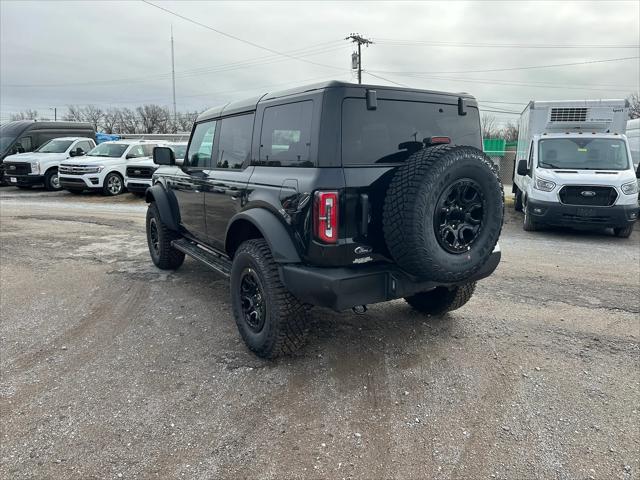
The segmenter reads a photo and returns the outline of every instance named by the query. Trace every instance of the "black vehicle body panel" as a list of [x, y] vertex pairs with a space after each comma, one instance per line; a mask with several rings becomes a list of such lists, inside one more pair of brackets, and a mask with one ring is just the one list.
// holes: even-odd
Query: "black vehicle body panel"
[[[368, 289], [366, 281], [358, 287], [350, 280], [360, 277], [363, 271], [372, 284], [370, 300], [381, 301], [395, 297], [385, 287], [393, 276], [400, 286], [394, 292], [409, 292], [416, 280], [398, 271], [386, 247], [382, 230], [382, 209], [387, 187], [400, 161], [412, 152], [397, 144], [397, 153], [375, 160], [346, 165], [343, 158], [343, 104], [346, 99], [355, 99], [357, 105], [366, 100], [367, 90], [376, 90], [378, 108], [384, 109], [396, 102], [405, 102], [408, 107], [425, 106], [436, 121], [415, 140], [421, 142], [423, 137], [450, 135], [455, 142], [457, 132], [450, 132], [443, 126], [465, 122], [474, 135], [466, 144], [482, 149], [477, 103], [473, 96], [402, 88], [329, 82], [270, 94], [208, 110], [199, 116], [194, 126], [183, 167], [160, 167], [153, 175], [154, 186], [146, 192], [147, 201], [156, 200], [164, 224], [191, 239], [232, 258], [240, 240], [262, 236], [268, 242], [276, 261], [284, 265], [282, 275], [291, 291], [313, 303], [341, 309], [358, 297], [337, 295], [342, 288]], [[203, 167], [189, 167], [189, 154], [197, 125], [249, 113], [254, 115], [250, 153], [240, 168], [215, 168], [213, 164]], [[265, 127], [267, 108], [299, 104], [312, 102], [309, 124], [309, 140], [298, 164], [290, 165], [273, 160], [277, 155], [271, 145], [271, 157], [263, 153], [262, 132]], [[313, 200], [315, 191], [338, 191], [339, 236], [336, 244], [325, 244], [314, 238], [312, 231]], [[497, 252], [479, 276], [485, 276], [492, 272], [501, 256]], [[220, 135], [217, 125], [210, 155], [214, 159]], [[422, 279], [415, 288], [427, 289], [436, 287]], [[361, 140], [355, 147], [365, 149], [368, 145]], [[300, 277], [306, 269], [310, 274], [306, 280]], [[307, 294], [300, 290], [300, 284], [309, 288]], [[351, 124], [358, 126], [357, 118]]]

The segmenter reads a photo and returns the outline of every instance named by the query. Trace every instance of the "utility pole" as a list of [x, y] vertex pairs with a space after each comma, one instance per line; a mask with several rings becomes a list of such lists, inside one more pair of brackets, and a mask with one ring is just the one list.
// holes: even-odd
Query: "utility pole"
[[54, 111], [54, 121], [57, 121], [57, 107], [52, 107], [49, 109]]
[[358, 52], [357, 53], [357, 61], [358, 83], [361, 84], [362, 82], [362, 67], [361, 46], [364, 45], [368, 47], [369, 44], [373, 44], [374, 42], [360, 35], [355, 33], [351, 33], [345, 40], [350, 40], [355, 43], [357, 43]]
[[177, 129], [177, 116], [176, 101], [175, 78], [174, 52], [174, 42], [172, 26], [171, 24], [171, 57], [172, 79], [173, 105], [174, 129]]

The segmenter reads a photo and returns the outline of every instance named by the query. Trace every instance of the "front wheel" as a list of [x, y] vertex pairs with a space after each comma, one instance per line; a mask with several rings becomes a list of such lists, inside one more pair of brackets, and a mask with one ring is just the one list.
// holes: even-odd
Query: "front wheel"
[[115, 172], [111, 172], [105, 177], [103, 187], [103, 194], [109, 196], [113, 196], [120, 195], [124, 190], [124, 183], [123, 179], [119, 174]]
[[178, 233], [169, 229], [162, 221], [155, 202], [151, 202], [148, 208], [146, 219], [146, 229], [148, 246], [153, 263], [159, 268], [165, 270], [174, 270], [181, 266], [184, 261], [185, 257], [184, 253], [174, 248], [171, 244], [172, 241], [181, 237]]
[[514, 206], [515, 211], [519, 212], [523, 210], [523, 200], [522, 193], [519, 188], [516, 187], [515, 195]]
[[49, 171], [45, 174], [44, 181], [45, 189], [48, 191], [58, 191], [62, 189], [59, 179], [57, 168]]
[[460, 308], [468, 302], [475, 291], [476, 283], [472, 282], [467, 284], [450, 288], [446, 287], [439, 287], [427, 292], [421, 292], [405, 298], [405, 301], [416, 310], [422, 313], [434, 315], [440, 315], [453, 310]]
[[540, 230], [540, 224], [534, 220], [528, 212], [528, 208], [526, 204], [524, 204], [523, 211], [524, 211], [523, 226], [523, 231], [535, 231]]
[[235, 254], [232, 265], [230, 283], [232, 307], [237, 326], [245, 343], [257, 356], [265, 358], [274, 358], [284, 354], [292, 354], [304, 344], [306, 336], [306, 307], [288, 291], [281, 281], [278, 270], [278, 264], [274, 261], [269, 247], [265, 240], [257, 239], [243, 242]]
[[615, 228], [613, 229], [614, 231], [615, 236], [622, 238], [628, 238], [630, 237], [632, 233], [634, 228], [634, 224], [633, 223], [625, 227]]

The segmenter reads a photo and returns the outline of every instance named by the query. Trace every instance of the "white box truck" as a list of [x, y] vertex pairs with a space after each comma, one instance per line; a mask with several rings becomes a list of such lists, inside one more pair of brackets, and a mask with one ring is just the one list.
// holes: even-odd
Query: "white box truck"
[[638, 213], [638, 185], [628, 140], [625, 135], [629, 103], [625, 100], [589, 100], [585, 101], [531, 101], [520, 116], [519, 132], [513, 190], [516, 210], [524, 210], [523, 230], [532, 231], [548, 225], [582, 228], [613, 228], [615, 235], [626, 238], [631, 235]]

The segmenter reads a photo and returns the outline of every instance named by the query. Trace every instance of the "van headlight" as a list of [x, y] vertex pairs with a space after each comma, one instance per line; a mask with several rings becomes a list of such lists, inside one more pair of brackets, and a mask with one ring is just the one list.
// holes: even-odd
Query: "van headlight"
[[624, 194], [629, 195], [637, 194], [639, 190], [638, 189], [638, 185], [637, 181], [634, 181], [621, 185], [621, 189]]
[[540, 178], [536, 178], [535, 183], [535, 188], [542, 191], [549, 192], [553, 190], [556, 186], [554, 182]]
[[32, 161], [31, 164], [31, 173], [38, 174], [40, 173], [40, 166], [38, 161]]

